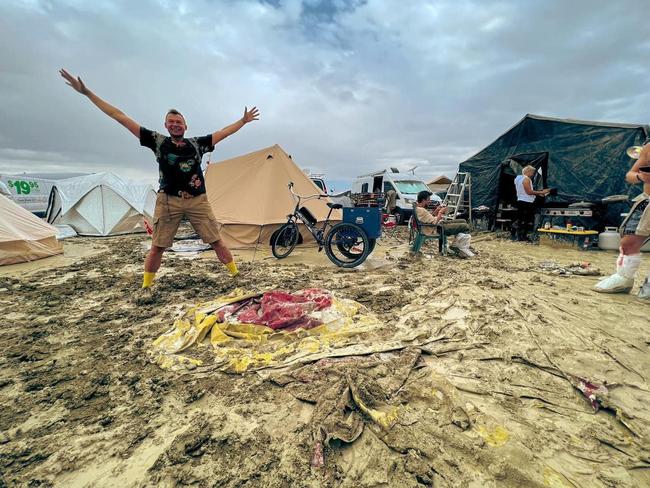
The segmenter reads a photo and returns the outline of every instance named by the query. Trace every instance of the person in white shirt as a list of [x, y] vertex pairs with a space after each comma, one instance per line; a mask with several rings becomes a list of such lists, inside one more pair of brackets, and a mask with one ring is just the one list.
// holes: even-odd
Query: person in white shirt
[[550, 193], [550, 189], [536, 190], [533, 189], [532, 178], [536, 171], [536, 167], [528, 165], [522, 169], [522, 174], [517, 176], [514, 181], [517, 197], [517, 216], [512, 228], [512, 239], [522, 241], [529, 242], [528, 233], [534, 220], [535, 204], [535, 200], [537, 196], [544, 197]]

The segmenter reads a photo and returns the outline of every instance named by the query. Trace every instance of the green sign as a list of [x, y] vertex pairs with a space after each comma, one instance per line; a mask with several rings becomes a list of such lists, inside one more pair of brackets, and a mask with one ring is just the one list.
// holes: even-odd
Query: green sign
[[31, 193], [32, 189], [38, 190], [39, 186], [38, 187], [38, 182], [31, 181], [17, 180], [9, 180], [8, 183], [9, 188], [15, 188], [16, 194], [20, 195], [22, 194], [27, 195]]

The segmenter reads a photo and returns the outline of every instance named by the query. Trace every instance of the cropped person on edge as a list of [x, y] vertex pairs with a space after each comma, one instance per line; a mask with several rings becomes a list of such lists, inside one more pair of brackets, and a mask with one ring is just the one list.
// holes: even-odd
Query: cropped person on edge
[[[641, 264], [641, 249], [646, 241], [650, 238], [650, 144], [645, 144], [638, 159], [626, 175], [626, 181], [631, 184], [643, 184], [643, 192], [634, 199], [634, 204], [619, 229], [622, 236], [620, 244], [620, 253], [616, 263], [617, 269], [615, 273], [596, 284], [594, 290], [601, 293], [628, 293], [632, 290], [637, 272]], [[650, 271], [639, 291], [638, 297], [650, 303]]]

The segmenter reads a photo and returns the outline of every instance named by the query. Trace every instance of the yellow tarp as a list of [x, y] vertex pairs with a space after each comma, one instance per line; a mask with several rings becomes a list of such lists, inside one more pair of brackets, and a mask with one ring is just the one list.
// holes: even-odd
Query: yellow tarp
[[234, 322], [219, 322], [217, 312], [222, 307], [260, 294], [247, 294], [238, 289], [231, 294], [206, 303], [199, 304], [186, 311], [183, 316], [175, 321], [171, 329], [154, 341], [150, 354], [155, 362], [165, 369], [193, 368], [204, 365], [201, 360], [178, 354], [194, 346], [212, 345], [215, 355], [214, 365], [225, 371], [236, 373], [267, 368], [283, 367], [298, 362], [312, 361], [325, 357], [335, 356], [345, 348], [345, 355], [355, 351], [354, 346], [359, 344], [362, 335], [379, 328], [382, 324], [360, 304], [351, 300], [334, 298], [331, 306], [319, 312], [310, 312], [311, 316], [320, 320], [323, 324], [311, 329], [299, 329], [292, 331], [273, 330], [262, 325]]

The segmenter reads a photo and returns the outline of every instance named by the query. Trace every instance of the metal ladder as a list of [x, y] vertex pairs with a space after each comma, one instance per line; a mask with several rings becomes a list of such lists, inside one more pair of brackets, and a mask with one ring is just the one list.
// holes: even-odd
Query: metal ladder
[[447, 219], [455, 219], [461, 213], [467, 211], [468, 215], [468, 222], [471, 222], [472, 215], [471, 194], [471, 175], [468, 173], [458, 172], [449, 187], [443, 202], [449, 209], [445, 217]]

